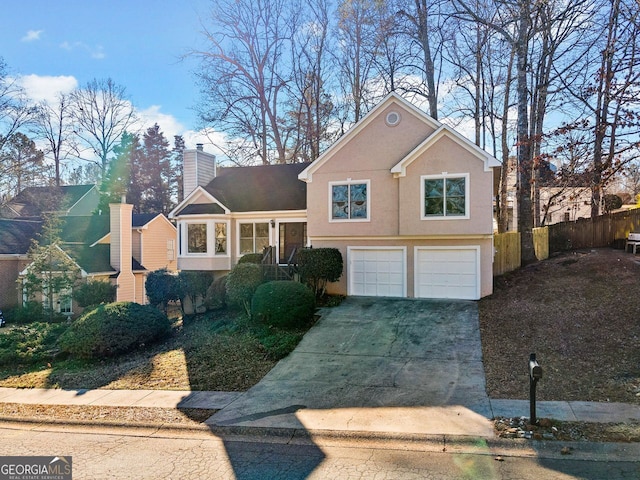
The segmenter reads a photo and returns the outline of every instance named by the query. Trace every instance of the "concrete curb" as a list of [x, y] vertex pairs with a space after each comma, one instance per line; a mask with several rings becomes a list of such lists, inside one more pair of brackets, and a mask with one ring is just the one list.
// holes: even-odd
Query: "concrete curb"
[[35, 431], [76, 431], [103, 434], [149, 437], [218, 437], [224, 441], [236, 441], [302, 445], [335, 446], [356, 446], [360, 448], [373, 448], [446, 453], [485, 455], [497, 457], [517, 457], [618, 462], [640, 457], [640, 443], [582, 442], [570, 442], [555, 440], [544, 441], [519, 439], [508, 439], [446, 434], [398, 434], [383, 432], [367, 432], [332, 430], [311, 430], [297, 429], [229, 426], [182, 425], [116, 422], [101, 421], [97, 422], [67, 420], [0, 417], [0, 428], [24, 428], [27, 424]]

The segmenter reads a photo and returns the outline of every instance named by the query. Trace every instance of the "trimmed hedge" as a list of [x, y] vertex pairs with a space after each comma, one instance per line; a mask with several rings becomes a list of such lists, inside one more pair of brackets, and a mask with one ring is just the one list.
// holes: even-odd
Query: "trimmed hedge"
[[243, 255], [238, 261], [238, 264], [247, 263], [261, 264], [262, 262], [263, 254], [259, 253], [251, 253]]
[[235, 266], [227, 276], [226, 289], [228, 301], [232, 304], [243, 307], [249, 316], [251, 316], [251, 300], [254, 293], [260, 284], [264, 282], [261, 266], [251, 263], [243, 263]]
[[335, 248], [304, 248], [299, 251], [297, 255], [298, 263], [298, 269], [301, 280], [311, 288], [317, 297], [324, 295], [327, 282], [335, 282], [341, 277], [343, 268], [343, 261], [342, 256], [339, 250]]
[[292, 281], [272, 281], [263, 284], [258, 287], [253, 295], [251, 309], [253, 315], [269, 325], [280, 328], [295, 328], [306, 324], [312, 320], [315, 309], [315, 295], [309, 288], [300, 283]]
[[107, 356], [114, 356], [132, 350], [166, 335], [170, 330], [171, 324], [166, 315], [150, 305], [142, 305], [131, 302], [119, 302], [115, 303], [104, 304], [78, 318], [60, 338], [59, 345], [62, 351], [81, 358], [97, 358]]

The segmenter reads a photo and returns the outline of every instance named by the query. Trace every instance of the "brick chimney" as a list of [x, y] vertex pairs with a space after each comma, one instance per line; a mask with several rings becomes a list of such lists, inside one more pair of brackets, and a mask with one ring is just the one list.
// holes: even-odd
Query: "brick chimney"
[[118, 273], [116, 280], [117, 287], [116, 296], [116, 301], [136, 301], [135, 294], [135, 281], [132, 269], [132, 215], [133, 205], [124, 203], [110, 204], [110, 264]]
[[204, 151], [203, 144], [198, 143], [195, 150], [185, 150], [183, 153], [183, 191], [184, 197], [187, 197], [193, 190], [199, 186], [206, 186], [216, 175], [216, 169], [215, 156]]

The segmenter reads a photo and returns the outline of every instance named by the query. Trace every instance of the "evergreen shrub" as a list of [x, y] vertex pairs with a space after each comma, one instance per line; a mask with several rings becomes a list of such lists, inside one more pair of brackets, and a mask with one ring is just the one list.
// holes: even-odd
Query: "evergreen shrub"
[[172, 327], [166, 315], [150, 305], [142, 305], [131, 302], [117, 302], [99, 306], [95, 309], [83, 315], [72, 323], [69, 328], [61, 337], [59, 343], [61, 350], [79, 358], [96, 358], [112, 356], [127, 352], [167, 335]]
[[242, 256], [238, 261], [239, 264], [245, 263], [249, 263], [260, 264], [262, 263], [263, 254], [259, 253], [250, 253]]
[[301, 281], [310, 287], [317, 297], [323, 296], [325, 292], [327, 283], [336, 281], [341, 277], [343, 268], [343, 261], [342, 256], [339, 250], [335, 248], [304, 248], [299, 251], [297, 255], [298, 263], [298, 270], [300, 275]]
[[251, 300], [255, 291], [263, 281], [262, 267], [252, 263], [242, 263], [235, 266], [228, 275], [226, 285], [227, 299], [230, 304], [236, 305], [244, 308], [247, 314], [251, 317]]
[[307, 324], [312, 320], [315, 309], [315, 295], [308, 287], [300, 283], [292, 281], [272, 281], [260, 285], [253, 296], [251, 310], [254, 317], [274, 327], [287, 329], [296, 328]]

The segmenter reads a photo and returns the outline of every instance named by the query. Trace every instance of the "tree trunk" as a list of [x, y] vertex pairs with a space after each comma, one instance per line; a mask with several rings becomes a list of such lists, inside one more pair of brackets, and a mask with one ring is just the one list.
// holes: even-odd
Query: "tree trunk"
[[518, 148], [518, 174], [519, 178], [517, 191], [518, 203], [518, 227], [521, 237], [521, 262], [523, 266], [537, 261], [533, 240], [532, 181], [532, 169], [531, 142], [529, 135], [527, 70], [528, 64], [528, 38], [530, 22], [529, 0], [520, 0], [519, 23], [516, 41], [517, 67], [517, 92], [518, 114], [517, 126]]

